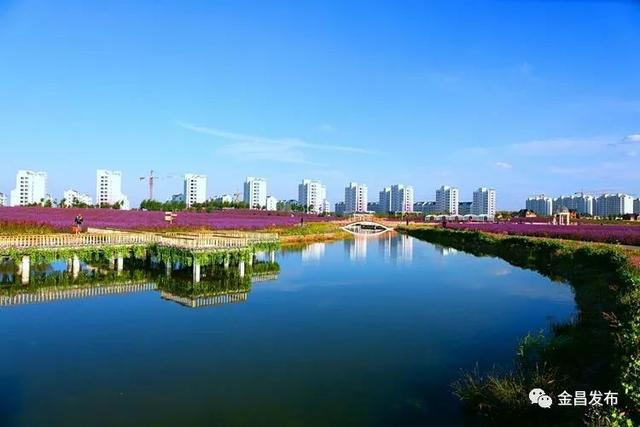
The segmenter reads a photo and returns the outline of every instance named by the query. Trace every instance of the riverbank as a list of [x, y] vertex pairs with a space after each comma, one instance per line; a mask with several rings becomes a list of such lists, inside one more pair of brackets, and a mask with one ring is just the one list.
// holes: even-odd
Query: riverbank
[[[399, 231], [420, 239], [465, 251], [478, 256], [495, 256], [519, 267], [535, 270], [551, 278], [569, 282], [574, 289], [579, 315], [571, 321], [553, 325], [551, 336], [531, 334], [524, 338], [518, 348], [513, 368], [483, 372], [471, 371], [454, 383], [454, 391], [468, 409], [481, 414], [498, 423], [517, 423], [525, 419], [533, 425], [575, 425], [585, 422], [590, 425], [623, 425], [640, 419], [640, 279], [640, 271], [633, 261], [639, 255], [635, 249], [610, 245], [527, 237], [504, 236], [472, 231], [451, 230], [438, 227], [401, 227]], [[554, 406], [546, 411], [530, 403], [527, 396], [530, 389], [540, 387], [558, 403], [557, 396], [565, 390], [573, 395], [576, 390], [609, 392], [618, 392], [618, 405], [597, 407]]]
[[313, 223], [289, 227], [275, 227], [267, 228], [265, 231], [278, 234], [282, 246], [294, 246], [303, 245], [308, 243], [321, 242], [327, 242], [352, 238], [352, 234], [341, 229], [341, 224], [334, 222], [325, 222], [321, 223]]

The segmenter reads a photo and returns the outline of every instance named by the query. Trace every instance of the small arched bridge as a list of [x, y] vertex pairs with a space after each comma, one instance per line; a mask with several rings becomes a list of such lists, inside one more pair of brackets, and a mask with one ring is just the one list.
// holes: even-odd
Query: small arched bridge
[[346, 224], [341, 227], [344, 230], [350, 233], [360, 235], [376, 235], [385, 233], [393, 229], [397, 224], [390, 224], [385, 221], [361, 220], [357, 220]]

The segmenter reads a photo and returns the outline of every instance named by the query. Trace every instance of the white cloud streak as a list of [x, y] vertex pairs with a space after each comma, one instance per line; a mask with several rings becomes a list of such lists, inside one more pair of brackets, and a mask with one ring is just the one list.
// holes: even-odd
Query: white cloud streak
[[178, 122], [179, 126], [184, 129], [216, 138], [227, 142], [219, 149], [223, 153], [258, 160], [269, 160], [290, 163], [310, 164], [304, 151], [321, 151], [363, 154], [374, 154], [374, 151], [362, 148], [343, 145], [323, 144], [313, 143], [297, 138], [274, 138], [252, 135], [242, 134], [219, 129], [195, 125], [190, 123]]

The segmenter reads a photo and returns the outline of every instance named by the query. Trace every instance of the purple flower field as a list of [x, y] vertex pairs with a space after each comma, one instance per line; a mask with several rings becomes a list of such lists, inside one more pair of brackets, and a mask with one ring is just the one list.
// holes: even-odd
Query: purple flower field
[[447, 228], [471, 230], [502, 234], [515, 235], [523, 235], [539, 237], [558, 238], [573, 240], [588, 241], [619, 244], [640, 246], [640, 227], [635, 226], [617, 225], [607, 225], [587, 224], [571, 225], [531, 224], [505, 223], [448, 223]]
[[[172, 227], [164, 221], [164, 212], [156, 211], [125, 211], [106, 209], [79, 209], [20, 207], [0, 207], [0, 223], [15, 223], [48, 226], [61, 231], [68, 231], [73, 224], [76, 215], [81, 214], [84, 218], [84, 226], [100, 228], [133, 229], [166, 229]], [[309, 215], [280, 212], [249, 210], [223, 210], [211, 212], [178, 212], [173, 224], [174, 227], [187, 228], [236, 229], [259, 229], [271, 227], [285, 227], [299, 224], [302, 216], [305, 222], [326, 221], [332, 218]]]

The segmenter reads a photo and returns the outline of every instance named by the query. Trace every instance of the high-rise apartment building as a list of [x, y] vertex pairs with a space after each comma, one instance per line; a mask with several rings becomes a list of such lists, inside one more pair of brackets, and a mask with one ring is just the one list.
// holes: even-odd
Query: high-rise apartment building
[[363, 184], [359, 184], [355, 182], [351, 182], [348, 187], [345, 188], [345, 213], [358, 213], [367, 211], [368, 195], [367, 186]]
[[0, 193], [0, 206], [7, 206], [7, 199], [5, 194], [4, 193]]
[[458, 214], [459, 195], [459, 191], [457, 188], [444, 185], [436, 190], [436, 202], [438, 213], [452, 215]]
[[391, 186], [390, 191], [390, 211], [396, 213], [400, 213], [413, 212], [414, 192], [413, 187], [400, 184], [396, 184]]
[[619, 216], [633, 213], [634, 205], [632, 196], [621, 193], [616, 194], [603, 194], [595, 199], [595, 215], [604, 217], [613, 216]]
[[471, 208], [471, 213], [475, 215], [486, 215], [490, 217], [494, 217], [496, 213], [496, 190], [483, 187], [479, 187], [473, 194], [473, 200]]
[[392, 205], [391, 204], [391, 187], [384, 187], [379, 193], [379, 199], [378, 203], [377, 212], [382, 213], [387, 213], [391, 212]]
[[19, 170], [16, 177], [16, 188], [11, 191], [10, 197], [11, 201], [10, 202], [11, 206], [23, 206], [41, 202], [47, 198], [47, 176], [46, 172], [38, 172], [26, 170]]
[[562, 196], [554, 199], [553, 206], [555, 212], [559, 212], [563, 208], [576, 211], [578, 214], [587, 215], [594, 215], [594, 197], [586, 194], [576, 194], [571, 196]]
[[99, 169], [96, 174], [96, 204], [99, 206], [107, 205], [112, 206], [119, 203], [121, 209], [126, 210], [130, 208], [128, 199], [122, 192], [122, 175], [120, 171], [112, 171]]
[[298, 203], [305, 208], [306, 211], [312, 213], [317, 213], [328, 212], [326, 204], [327, 198], [326, 186], [324, 186], [321, 182], [316, 180], [305, 179], [298, 185]]
[[267, 196], [267, 182], [265, 178], [247, 177], [244, 186], [244, 202], [248, 204], [250, 209], [261, 209], [266, 208]]
[[553, 213], [553, 200], [549, 197], [542, 195], [537, 195], [539, 196], [529, 197], [526, 201], [526, 209], [534, 212], [538, 215], [543, 216], [551, 216]]
[[633, 213], [638, 214], [640, 214], [640, 198], [636, 198], [638, 199], [634, 199], [633, 204]]
[[184, 177], [184, 200], [187, 208], [190, 208], [193, 204], [200, 203], [204, 203], [206, 200], [206, 193], [207, 179], [206, 175], [199, 174], [187, 173]]

